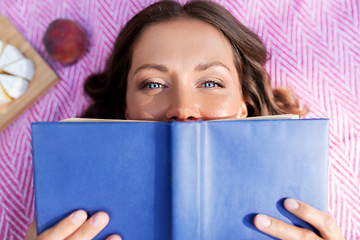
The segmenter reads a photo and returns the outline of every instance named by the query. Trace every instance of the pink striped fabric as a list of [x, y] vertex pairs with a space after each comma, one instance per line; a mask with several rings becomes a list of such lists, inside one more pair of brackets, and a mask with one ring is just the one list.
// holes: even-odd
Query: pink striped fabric
[[[360, 239], [360, 119], [360, 12], [358, 0], [280, 0], [276, 1], [266, 0], [216, 0], [231, 11], [235, 17], [262, 37], [272, 57], [266, 66], [275, 86], [290, 85], [298, 94], [302, 103], [307, 105], [311, 110], [307, 117], [327, 117], [331, 119], [329, 193], [329, 204], [328, 211], [337, 221], [347, 239]], [[34, 193], [33, 189], [30, 123], [40, 121], [57, 121], [66, 118], [79, 116], [90, 102], [83, 96], [83, 81], [90, 73], [100, 71], [104, 66], [118, 32], [128, 19], [155, 0], [103, 0], [89, 1], [65, 0], [61, 1], [51, 0], [0, 0], [0, 13], [5, 15], [58, 74], [62, 80], [4, 131], [0, 136], [0, 239], [23, 239], [28, 226], [34, 217]], [[78, 22], [88, 31], [91, 44], [84, 58], [74, 65], [65, 67], [49, 58], [41, 40], [48, 24], [58, 18], [69, 18]]]

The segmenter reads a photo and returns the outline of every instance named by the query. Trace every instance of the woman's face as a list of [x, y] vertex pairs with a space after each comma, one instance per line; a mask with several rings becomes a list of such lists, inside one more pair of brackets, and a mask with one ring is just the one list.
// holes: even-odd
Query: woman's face
[[126, 118], [132, 120], [145, 120], [164, 121], [173, 119], [179, 121], [204, 120], [247, 117], [246, 105], [242, 97], [240, 84], [234, 61], [233, 51], [229, 42], [220, 31], [209, 24], [196, 20], [178, 20], [169, 22], [152, 25], [144, 31], [135, 45], [134, 48], [131, 68], [128, 75], [128, 84], [126, 96]]

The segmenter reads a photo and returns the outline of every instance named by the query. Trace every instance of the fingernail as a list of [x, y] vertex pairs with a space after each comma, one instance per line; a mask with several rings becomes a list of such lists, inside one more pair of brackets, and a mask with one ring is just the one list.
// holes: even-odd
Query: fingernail
[[111, 236], [105, 240], [122, 240], [120, 236], [116, 235], [112, 235], [114, 236]]
[[92, 224], [93, 226], [99, 228], [97, 227], [101, 227], [105, 225], [106, 221], [106, 217], [103, 215], [105, 214], [97, 213], [92, 217]]
[[74, 212], [71, 217], [71, 219], [74, 224], [78, 224], [84, 222], [86, 220], [87, 216], [86, 212], [81, 210]]
[[291, 210], [295, 210], [299, 208], [299, 204], [297, 200], [296, 202], [296, 200], [291, 198], [287, 198], [286, 200], [285, 198], [284, 204], [286, 208]]
[[271, 222], [270, 218], [265, 215], [262, 214], [258, 214], [256, 218], [257, 223], [263, 227], [267, 228], [268, 227], [271, 225]]

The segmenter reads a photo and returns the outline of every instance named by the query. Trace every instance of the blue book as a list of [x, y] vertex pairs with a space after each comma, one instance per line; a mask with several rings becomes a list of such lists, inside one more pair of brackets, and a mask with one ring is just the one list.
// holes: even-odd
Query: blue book
[[256, 229], [252, 222], [255, 214], [262, 213], [295, 225], [315, 230], [308, 224], [293, 216], [285, 210], [282, 203], [284, 198], [291, 197], [305, 202], [323, 211], [327, 211], [328, 153], [329, 119], [324, 119], [292, 120], [234, 120], [187, 122], [80, 122], [32, 123], [32, 134], [35, 196], [37, 227], [38, 234], [52, 226], [75, 210], [83, 209], [91, 215], [100, 210], [108, 213], [110, 217], [109, 225], [94, 239], [104, 239], [111, 234], [117, 233], [125, 240], [137, 240], [141, 239], [154, 240], [187, 240], [191, 239], [210, 240], [273, 239]]

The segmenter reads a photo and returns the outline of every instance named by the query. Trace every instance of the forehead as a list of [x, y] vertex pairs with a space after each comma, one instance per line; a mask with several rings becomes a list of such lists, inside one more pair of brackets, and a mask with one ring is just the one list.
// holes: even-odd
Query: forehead
[[133, 55], [133, 59], [137, 61], [148, 61], [161, 62], [168, 58], [191, 61], [201, 61], [199, 60], [212, 61], [233, 62], [233, 52], [229, 40], [218, 29], [207, 23], [197, 20], [177, 20], [173, 21], [154, 24], [146, 29], [141, 35], [134, 47]]

